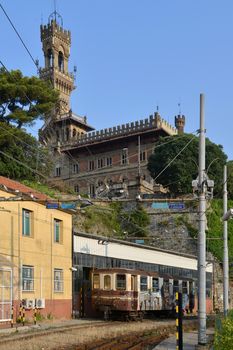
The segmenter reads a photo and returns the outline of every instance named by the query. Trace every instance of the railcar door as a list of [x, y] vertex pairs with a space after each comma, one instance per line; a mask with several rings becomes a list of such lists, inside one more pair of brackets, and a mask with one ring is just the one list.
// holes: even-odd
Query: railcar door
[[164, 279], [163, 281], [163, 285], [161, 290], [163, 303], [163, 309], [165, 310], [169, 310], [170, 308], [170, 292], [169, 279]]
[[138, 296], [137, 281], [137, 277], [139, 276], [135, 275], [131, 275], [131, 283], [132, 299], [133, 299], [131, 305], [133, 310], [137, 310]]
[[139, 304], [140, 310], [145, 311], [150, 309], [150, 298], [148, 288], [148, 276], [140, 276], [140, 285], [139, 300]]
[[159, 286], [159, 278], [157, 277], [152, 277], [152, 285], [151, 298], [150, 307], [151, 305], [151, 310], [161, 310], [162, 306], [162, 303], [161, 290]]

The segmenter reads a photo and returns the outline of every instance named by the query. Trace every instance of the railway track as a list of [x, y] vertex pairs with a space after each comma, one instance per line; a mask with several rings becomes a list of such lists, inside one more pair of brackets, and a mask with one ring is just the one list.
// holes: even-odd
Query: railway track
[[[154, 320], [141, 323], [127, 323], [118, 321], [110, 322], [88, 322], [84, 324], [71, 325], [44, 330], [32, 330], [25, 334], [16, 334], [9, 336], [0, 337], [0, 350], [4, 349], [22, 349], [22, 345], [25, 344], [24, 349], [31, 349], [31, 345], [42, 342], [48, 345], [43, 349], [65, 350], [145, 350], [149, 350], [171, 334], [175, 332], [175, 324], [174, 320], [168, 320], [158, 321]], [[196, 325], [196, 321], [189, 320], [184, 326], [187, 330], [187, 327], [194, 329]], [[137, 331], [137, 325], [144, 325], [149, 327]], [[122, 328], [122, 333], [116, 333], [116, 328]], [[86, 334], [86, 339], [81, 341], [79, 337]], [[61, 335], [63, 334], [64, 342], [59, 340]], [[75, 335], [75, 342], [71, 338]], [[93, 337], [93, 332], [98, 335]], [[69, 338], [73, 341], [69, 343]], [[43, 346], [37, 348], [42, 349]]]
[[[78, 330], [85, 329], [89, 327], [94, 327], [96, 328], [105, 326], [104, 327], [112, 325], [112, 322], [99, 322], [91, 321], [89, 322], [84, 323], [86, 324], [72, 325], [68, 325], [61, 327], [52, 327], [48, 329], [42, 330], [35, 328], [28, 330], [28, 333], [20, 334], [17, 333], [13, 334], [7, 334], [0, 337], [0, 346], [5, 343], [9, 343], [9, 341], [13, 343], [16, 341], [23, 340], [31, 339], [32, 337], [35, 338], [43, 337], [47, 335], [63, 332], [64, 333], [69, 332], [74, 330]], [[17, 332], [17, 327], [16, 330]]]

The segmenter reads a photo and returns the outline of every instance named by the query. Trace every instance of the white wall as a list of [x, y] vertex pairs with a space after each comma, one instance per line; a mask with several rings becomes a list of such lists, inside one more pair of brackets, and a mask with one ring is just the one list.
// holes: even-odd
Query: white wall
[[[91, 238], [79, 236], [74, 236], [74, 253], [80, 253], [96, 255], [128, 260], [144, 262], [164, 265], [190, 269], [197, 270], [197, 259], [193, 258], [186, 257], [165, 252], [148, 249], [144, 247], [138, 247], [126, 245], [120, 243], [110, 242], [106, 245], [98, 244], [98, 240], [95, 238]], [[212, 264], [207, 264], [207, 272], [212, 272]]]

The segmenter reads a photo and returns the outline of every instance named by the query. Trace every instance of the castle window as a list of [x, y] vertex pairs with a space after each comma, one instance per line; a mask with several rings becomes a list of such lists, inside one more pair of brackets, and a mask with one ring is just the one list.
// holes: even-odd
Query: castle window
[[95, 164], [94, 160], [90, 160], [89, 163], [89, 171], [93, 171], [95, 168]]
[[89, 191], [90, 197], [94, 197], [95, 195], [95, 186], [92, 184], [90, 184], [89, 187]]
[[108, 166], [112, 166], [112, 157], [107, 157], [106, 160], [106, 165]]
[[60, 72], [64, 72], [64, 57], [62, 52], [60, 51], [59, 50], [58, 59], [58, 67]]
[[124, 148], [122, 151], [121, 156], [121, 164], [123, 165], [128, 164], [128, 148]]
[[77, 174], [79, 171], [79, 165], [80, 164], [76, 163], [74, 164], [73, 165], [73, 169], [72, 167], [73, 174]]
[[146, 161], [146, 153], [147, 152], [143, 151], [141, 152], [140, 153], [140, 160], [141, 162]]
[[51, 49], [48, 49], [47, 53], [48, 67], [52, 67], [53, 65], [53, 54]]
[[66, 140], [69, 140], [69, 128], [66, 128]]
[[61, 168], [58, 164], [55, 168], [55, 175], [56, 177], [60, 177], [61, 175]]
[[75, 185], [74, 188], [75, 193], [79, 193], [79, 186], [77, 185]]
[[99, 158], [97, 162], [98, 169], [99, 168], [103, 168], [104, 166], [104, 162], [105, 164], [104, 159], [105, 158]]

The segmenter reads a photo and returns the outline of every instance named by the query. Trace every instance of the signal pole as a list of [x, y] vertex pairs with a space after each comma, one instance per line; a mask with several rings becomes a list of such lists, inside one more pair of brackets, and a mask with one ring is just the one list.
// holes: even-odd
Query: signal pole
[[[224, 311], [224, 315], [226, 318], [228, 312], [229, 304], [228, 306], [229, 300], [229, 268], [228, 247], [228, 223], [226, 219], [224, 222], [223, 220], [223, 243], [224, 247], [223, 254], [223, 278], [224, 276], [223, 283], [223, 297]], [[227, 167], [228, 166], [224, 165], [223, 180], [223, 215], [225, 215], [227, 211]]]
[[201, 346], [206, 344], [206, 235], [205, 231], [206, 227], [206, 195], [207, 189], [206, 184], [207, 180], [205, 172], [205, 139], [204, 116], [204, 96], [202, 93], [200, 96], [200, 119], [199, 142], [199, 164], [198, 181], [199, 203], [199, 223], [198, 246], [198, 301], [199, 305], [198, 310], [198, 342]]

